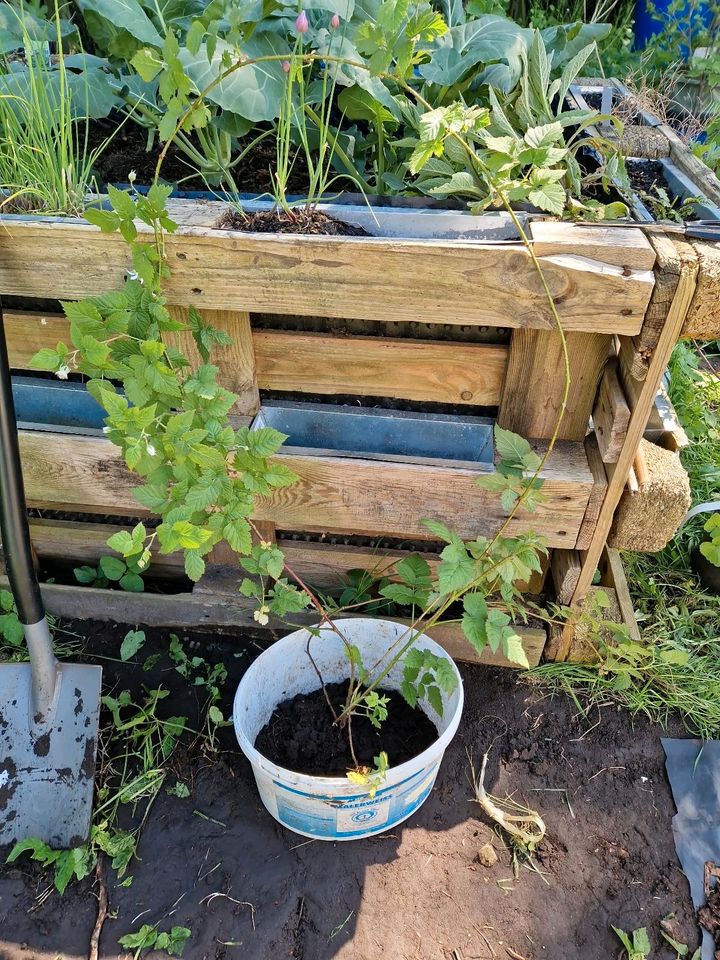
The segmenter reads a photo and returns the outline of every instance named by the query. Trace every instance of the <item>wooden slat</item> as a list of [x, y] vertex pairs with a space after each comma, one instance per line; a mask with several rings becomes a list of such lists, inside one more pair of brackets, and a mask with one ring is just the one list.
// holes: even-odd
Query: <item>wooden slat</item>
[[624, 442], [631, 414], [619, 381], [617, 360], [613, 358], [606, 366], [602, 376], [596, 402], [593, 411], [593, 420], [598, 444], [603, 461], [607, 463], [616, 463]]
[[655, 286], [645, 316], [640, 333], [634, 338], [634, 348], [631, 373], [636, 379], [641, 380], [646, 376], [649, 361], [656, 346], [679, 281], [683, 260], [694, 260], [694, 254], [691, 244], [678, 237], [656, 234], [650, 238], [657, 257], [655, 269]]
[[593, 476], [594, 483], [579, 532], [575, 548], [579, 550], [586, 550], [590, 545], [607, 490], [607, 477], [605, 468], [594, 432], [586, 436], [585, 447], [589, 467]]
[[[500, 425], [526, 437], [549, 438], [553, 433], [561, 405], [565, 379], [562, 343], [559, 333], [518, 330], [512, 333], [507, 373], [503, 390], [498, 419]], [[586, 434], [601, 373], [609, 353], [611, 339], [606, 333], [570, 333], [566, 335], [571, 380], [567, 406], [560, 428], [560, 439], [582, 440]]]
[[[496, 533], [506, 516], [496, 496], [477, 488], [475, 471], [419, 465], [336, 458], [282, 456], [281, 460], [299, 476], [299, 482], [257, 505], [256, 519], [274, 522], [282, 529], [432, 539], [420, 521], [424, 515], [444, 522], [466, 539]], [[27, 497], [30, 506], [86, 512], [136, 516], [146, 515], [131, 493], [136, 482], [109, 441], [96, 437], [21, 431], [21, 445]], [[561, 443], [553, 452], [544, 472], [543, 501], [535, 514], [520, 512], [507, 528], [509, 536], [529, 528], [546, 538], [549, 546], [574, 547], [593, 484], [582, 444]]]
[[551, 554], [551, 567], [553, 582], [558, 603], [565, 605], [570, 603], [579, 579], [582, 566], [580, 553], [575, 550], [554, 550]]
[[[421, 549], [392, 550], [297, 540], [287, 536], [275, 537], [274, 526], [257, 523], [266, 539], [275, 540], [284, 553], [288, 563], [313, 589], [334, 590], [344, 584], [343, 577], [350, 569], [366, 569], [378, 576], [392, 575], [395, 563], [413, 553], [422, 555], [433, 568], [439, 561], [438, 555]], [[30, 523], [31, 539], [40, 561], [59, 560], [70, 565], [96, 564], [102, 556], [113, 553], [107, 545], [108, 538], [120, 530], [130, 530], [131, 526], [89, 522], [47, 519], [32, 519]], [[179, 577], [183, 572], [183, 558], [181, 553], [159, 554], [156, 542], [152, 544], [152, 575], [173, 578]], [[549, 563], [546, 556], [541, 556], [542, 571], [533, 573], [528, 583], [517, 585], [521, 592], [536, 595], [541, 592]], [[218, 562], [229, 565], [240, 575], [236, 554], [223, 554]], [[206, 562], [213, 562], [212, 553]], [[195, 589], [201, 588], [202, 580]], [[0, 543], [0, 561], [2, 556]]]
[[[41, 584], [41, 592], [47, 612], [59, 617], [88, 619], [175, 629], [180, 628], [212, 628], [214, 632], [234, 634], [241, 632], [247, 637], [248, 631], [259, 632], [260, 628], [253, 618], [253, 605], [238, 594], [170, 594], [137, 593], [53, 584]], [[432, 637], [456, 659], [468, 662], [516, 668], [519, 666], [487, 648], [479, 656], [461, 634], [459, 625], [440, 625], [432, 631]], [[531, 667], [539, 663], [546, 638], [545, 630], [520, 626], [515, 627]], [[307, 613], [288, 616], [288, 621], [298, 626], [317, 624], [317, 615]], [[277, 638], [290, 632], [294, 627], [272, 622], [266, 633]], [[9, 585], [6, 576], [0, 576], [0, 588], [7, 589]]]
[[559, 221], [532, 221], [531, 231], [535, 253], [539, 256], [553, 255], [563, 251], [582, 257], [601, 260], [629, 270], [652, 270], [656, 254], [644, 234], [636, 228], [605, 227], [601, 225], [585, 226]]
[[[340, 532], [428, 539], [432, 538], [421, 521], [424, 516], [440, 520], [465, 539], [497, 533], [506, 516], [497, 498], [475, 486], [475, 472], [411, 464], [385, 463], [329, 457], [287, 457], [281, 459], [300, 479], [294, 486], [278, 490], [270, 500], [259, 502], [256, 514], [260, 519], [273, 519], [280, 528], [316, 532]], [[508, 526], [508, 535], [530, 528], [545, 537], [550, 546], [574, 546], [592, 487], [592, 482], [582, 445], [564, 444], [554, 452], [544, 473], [543, 501], [535, 513], [520, 512]]]
[[612, 524], [615, 511], [637, 452], [660, 383], [670, 355], [680, 333], [695, 290], [697, 271], [697, 263], [684, 262], [682, 267], [677, 290], [648, 368], [647, 375], [637, 395], [627, 432], [626, 439], [609, 483], [602, 509], [591, 542], [583, 557], [583, 568], [573, 598], [573, 603], [579, 603], [586, 595], [590, 587]]
[[5, 334], [11, 368], [19, 369], [28, 368], [30, 360], [42, 347], [55, 347], [60, 341], [70, 346], [69, 323], [63, 314], [28, 311], [20, 311], [4, 310]]
[[601, 585], [613, 588], [616, 594], [623, 621], [628, 630], [631, 639], [637, 642], [641, 642], [641, 634], [635, 617], [635, 613], [620, 553], [616, 550], [608, 547], [604, 552], [600, 563]]
[[260, 389], [318, 394], [349, 394], [462, 404], [494, 406], [498, 404], [507, 362], [507, 347], [503, 345], [362, 337], [337, 337], [319, 334], [266, 330], [255, 330], [253, 336]]
[[[165, 240], [171, 275], [164, 288], [169, 303], [206, 309], [284, 313], [315, 316], [552, 329], [553, 319], [540, 281], [524, 246], [421, 240], [255, 234], [184, 227]], [[127, 247], [116, 234], [104, 235], [91, 226], [76, 222], [6, 220], [0, 238], [0, 287], [6, 295], [74, 299], [120, 289], [129, 264]], [[632, 270], [569, 253], [562, 251], [541, 257], [544, 273], [566, 329], [631, 334], [639, 331], [654, 281], [650, 270]], [[608, 245], [615, 251], [618, 244], [611, 239], [597, 247], [598, 257]]]
[[[123, 527], [112, 524], [86, 522], [73, 520], [31, 519], [30, 524], [30, 533], [33, 546], [40, 560], [61, 560], [68, 564], [96, 564], [102, 556], [115, 553], [107, 545], [108, 538], [121, 529], [130, 530], [131, 526]], [[161, 576], [176, 576], [183, 571], [183, 560], [181, 554], [162, 555], [158, 551], [157, 542], [151, 546], [152, 558], [152, 573]]]
[[[202, 309], [202, 316], [205, 321], [230, 335], [233, 344], [226, 346], [214, 346], [211, 358], [213, 364], [218, 367], [218, 381], [225, 388], [238, 395], [239, 399], [230, 412], [239, 415], [251, 415], [257, 412], [260, 404], [250, 318], [247, 312]], [[193, 367], [199, 366], [202, 362], [190, 331], [166, 333], [163, 338], [166, 342], [175, 346], [189, 359]], [[186, 308], [170, 307], [170, 314], [178, 321], [186, 323], [188, 318]]]

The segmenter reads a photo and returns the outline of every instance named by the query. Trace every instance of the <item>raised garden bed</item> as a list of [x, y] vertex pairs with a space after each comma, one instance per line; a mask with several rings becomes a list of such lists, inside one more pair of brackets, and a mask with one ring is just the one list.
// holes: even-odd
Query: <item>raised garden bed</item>
[[[234, 338], [234, 346], [218, 352], [222, 382], [240, 395], [235, 417], [253, 418], [263, 400], [345, 403], [356, 397], [368, 410], [402, 405], [406, 414], [450, 416], [452, 429], [479, 415], [532, 438], [540, 452], [554, 428], [561, 392], [559, 339], [527, 250], [516, 240], [487, 240], [507, 230], [507, 220], [497, 215], [439, 214], [474, 224], [449, 230], [484, 239], [290, 236], [216, 229], [226, 205], [218, 201], [170, 200], [170, 213], [181, 226], [166, 242], [172, 273], [166, 294], [180, 318], [194, 305]], [[535, 515], [518, 514], [509, 532], [531, 528], [542, 534], [555, 552], [603, 548], [597, 527], [610, 482], [601, 458], [583, 443], [613, 338], [640, 338], [655, 284], [655, 249], [638, 229], [583, 226], [533, 219], [528, 226], [567, 335], [572, 382], [559, 442], [545, 468], [544, 501]], [[506, 515], [496, 497], [475, 487], [476, 468], [434, 460], [413, 463], [403, 451], [386, 456], [359, 449], [286, 451], [282, 459], [301, 477], [298, 484], [261, 503], [255, 517], [284, 546], [291, 544], [301, 571], [335, 579], [348, 568], [371, 564], [376, 549], [362, 546], [358, 538], [404, 540], [412, 550], [431, 539], [419, 520], [429, 515], [468, 537], [494, 534]], [[82, 221], [8, 216], [0, 249], [0, 279], [14, 306], [6, 312], [11, 363], [20, 373], [38, 348], [68, 340], [68, 327], [55, 302], [120, 289], [127, 264], [126, 249], [116, 236], [103, 234]], [[31, 429], [21, 437], [28, 499], [32, 508], [98, 517], [97, 525], [83, 521], [76, 551], [98, 552], [106, 516], [144, 517], [132, 494], [134, 482], [114, 448], [101, 434]], [[186, 609], [167, 596], [129, 597], [107, 590], [108, 612], [128, 603], [153, 622], [228, 624], [227, 594], [209, 574], [210, 595], [199, 584]], [[656, 395], [646, 370], [635, 386], [623, 375], [632, 418], [617, 435], [622, 448], [630, 426], [642, 435]], [[41, 556], [62, 549], [65, 521], [49, 520], [34, 528]], [[91, 590], [58, 585], [53, 603], [67, 615], [80, 592], [84, 611], [92, 612]], [[246, 623], [250, 608], [235, 595], [231, 615]], [[408, 221], [428, 223], [436, 211], [402, 211]], [[331, 548], [322, 541], [335, 536], [350, 538], [345, 548]], [[77, 384], [63, 384], [61, 388], [79, 394]], [[292, 540], [297, 533], [316, 542]], [[30, 298], [35, 310], [21, 309]]]

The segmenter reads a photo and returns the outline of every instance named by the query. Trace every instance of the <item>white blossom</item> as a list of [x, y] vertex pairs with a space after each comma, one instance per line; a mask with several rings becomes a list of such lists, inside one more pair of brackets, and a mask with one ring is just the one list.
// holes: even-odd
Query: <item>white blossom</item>
[[57, 377], [62, 380], [67, 380], [68, 376], [71, 371], [69, 366], [63, 364], [56, 372]]

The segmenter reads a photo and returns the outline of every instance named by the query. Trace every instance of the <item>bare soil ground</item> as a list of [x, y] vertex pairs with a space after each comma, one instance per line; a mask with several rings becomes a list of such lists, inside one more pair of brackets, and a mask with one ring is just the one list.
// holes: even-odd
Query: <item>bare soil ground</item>
[[[189, 799], [160, 794], [146, 822], [130, 887], [121, 887], [106, 866], [110, 910], [102, 932], [99, 957], [105, 960], [129, 956], [118, 945], [118, 938], [145, 923], [191, 927], [185, 960], [273, 960], [286, 957], [295, 960], [507, 960], [611, 960], [620, 954], [610, 924], [629, 930], [646, 925], [656, 949], [652, 960], [675, 956], [659, 943], [659, 920], [675, 912], [674, 934], [694, 946], [696, 934], [688, 887], [675, 856], [671, 825], [674, 808], [665, 774], [659, 729], [609, 706], [585, 719], [568, 699], [549, 700], [510, 671], [463, 666], [467, 705], [458, 735], [447, 754], [435, 789], [421, 811], [393, 833], [370, 840], [331, 844], [306, 840], [277, 825], [261, 807], [247, 760], [235, 748], [231, 729], [222, 732], [219, 755], [210, 756], [195, 743], [179, 748], [173, 760], [176, 772], [192, 787]], [[51, 879], [25, 858], [0, 869], [0, 960], [79, 960], [86, 957], [98, 906], [95, 879], [44, 896]], [[514, 877], [510, 854], [470, 796], [468, 751], [478, 760], [493, 741], [487, 786], [497, 795], [511, 794], [540, 810], [548, 825], [548, 838], [534, 872], [522, 866]], [[151, 672], [102, 659], [107, 690], [167, 685], [172, 694], [162, 703], [168, 714], [186, 713], [195, 725], [198, 698], [164, 656]], [[184, 641], [210, 661], [223, 659], [230, 672], [223, 707], [227, 714], [236, 682], [249, 661], [243, 641], [199, 634]], [[76, 623], [73, 628], [87, 637], [86, 657], [115, 656], [127, 628]], [[167, 650], [167, 636], [150, 630], [143, 655]], [[490, 840], [500, 858], [492, 868], [478, 863], [478, 851]]]

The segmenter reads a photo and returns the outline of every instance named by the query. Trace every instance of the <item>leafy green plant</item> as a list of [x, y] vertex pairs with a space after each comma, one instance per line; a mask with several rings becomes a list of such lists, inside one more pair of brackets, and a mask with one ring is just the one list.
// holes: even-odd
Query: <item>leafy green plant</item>
[[626, 960], [647, 960], [650, 954], [652, 948], [649, 939], [646, 928], [640, 928], [628, 933], [614, 926], [612, 928], [620, 940], [625, 950]]
[[93, 868], [90, 851], [86, 845], [67, 850], [53, 850], [42, 841], [36, 838], [28, 838], [15, 844], [6, 859], [6, 863], [13, 863], [24, 853], [31, 853], [31, 859], [53, 869], [55, 886], [59, 893], [63, 893], [73, 878], [81, 880], [90, 874]]
[[181, 957], [187, 942], [191, 935], [191, 931], [188, 927], [174, 926], [168, 931], [158, 931], [157, 925], [144, 924], [137, 932], [123, 936], [118, 941], [121, 946], [127, 949], [134, 950], [134, 960], [138, 960], [142, 952], [149, 949], [164, 951], [170, 956]]
[[225, 718], [218, 704], [221, 698], [222, 688], [227, 679], [227, 670], [223, 663], [210, 664], [203, 658], [197, 655], [189, 657], [177, 635], [171, 633], [170, 638], [169, 654], [177, 672], [196, 687], [203, 688], [207, 694], [204, 710], [205, 718], [205, 731], [210, 749], [215, 750], [215, 739], [218, 727], [231, 725], [232, 720]]
[[700, 552], [714, 565], [720, 567], [720, 514], [714, 512], [704, 524], [703, 529], [706, 533], [711, 534], [709, 538], [700, 543], [699, 548]]
[[22, 624], [19, 619], [13, 596], [9, 591], [0, 588], [0, 638], [8, 645], [13, 648], [18, 648], [24, 645], [24, 633]]
[[73, 570], [76, 579], [79, 583], [98, 588], [106, 588], [112, 583], [117, 583], [120, 588], [129, 592], [144, 592], [145, 585], [141, 575], [145, 572], [140, 562], [140, 553], [123, 558], [119, 558], [109, 555], [101, 557], [96, 568], [86, 564]]
[[[5, 60], [0, 67], [0, 211], [76, 215], [84, 208], [86, 195], [95, 188], [93, 167], [109, 143], [107, 139], [94, 148], [89, 147], [90, 119], [111, 109], [114, 98], [103, 73], [80, 55], [66, 57], [62, 49], [64, 30], [57, 8], [52, 23], [41, 30], [39, 19], [27, 15], [22, 3], [17, 10], [5, 4], [0, 15], [0, 39], [6, 33], [5, 48], [12, 42], [23, 49], [23, 59]], [[47, 39], [54, 39], [57, 52], [52, 61], [47, 54]]]
[[681, 224], [694, 217], [696, 205], [701, 202], [701, 197], [690, 197], [683, 199], [678, 197], [672, 198], [666, 189], [658, 184], [654, 184], [650, 191], [639, 191], [638, 196], [649, 209], [655, 219]]

